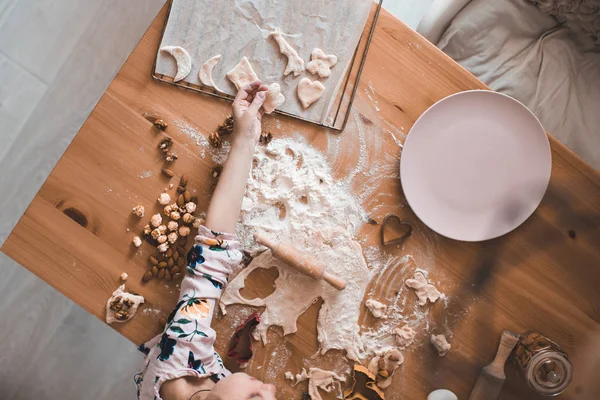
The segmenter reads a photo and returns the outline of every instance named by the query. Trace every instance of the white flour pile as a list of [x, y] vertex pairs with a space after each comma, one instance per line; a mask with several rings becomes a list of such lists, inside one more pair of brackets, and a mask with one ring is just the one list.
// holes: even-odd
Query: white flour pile
[[[294, 140], [282, 139], [273, 141], [265, 148], [259, 147], [255, 155], [254, 166], [242, 207], [241, 220], [237, 234], [247, 250], [256, 253], [261, 249], [252, 239], [255, 230], [261, 230], [273, 236], [290, 242], [300, 249], [305, 250], [326, 264], [328, 271], [345, 279], [347, 283], [345, 290], [339, 291], [322, 281], [318, 282], [290, 268], [273, 257], [270, 252], [262, 253], [230, 283], [221, 299], [221, 307], [237, 303], [266, 307], [253, 335], [265, 341], [268, 328], [273, 325], [281, 326], [286, 334], [296, 332], [296, 319], [321, 296], [324, 302], [319, 314], [317, 328], [322, 354], [329, 349], [345, 350], [349, 359], [357, 360], [364, 357], [370, 351], [364, 347], [360, 336], [358, 319], [364, 295], [370, 276], [360, 245], [352, 239], [366, 217], [357, 199], [351, 195], [348, 186], [334, 181], [325, 157], [307, 144]], [[266, 268], [277, 267], [280, 275], [275, 282], [275, 292], [263, 299], [246, 300], [239, 293], [247, 276], [257, 268]]]

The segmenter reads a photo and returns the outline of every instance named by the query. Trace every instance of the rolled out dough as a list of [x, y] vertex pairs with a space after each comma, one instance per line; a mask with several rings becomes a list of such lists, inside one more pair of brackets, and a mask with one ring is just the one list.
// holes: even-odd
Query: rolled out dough
[[259, 79], [254, 70], [251, 64], [245, 55], [238, 64], [231, 70], [226, 74], [232, 83], [233, 82], [237, 89], [240, 90], [244, 86]]
[[280, 29], [276, 28], [273, 32], [270, 33], [268, 37], [272, 37], [277, 43], [279, 47], [280, 53], [285, 55], [287, 57], [288, 61], [286, 68], [284, 71], [284, 76], [286, 76], [293, 72], [295, 76], [299, 76], [305, 69], [304, 64], [304, 60], [299, 56], [297, 52], [285, 39]]
[[308, 388], [309, 394], [312, 400], [322, 400], [319, 389], [323, 390], [328, 393], [330, 393], [337, 389], [337, 390], [341, 395], [341, 389], [340, 382], [345, 382], [345, 378], [340, 376], [332, 371], [323, 370], [318, 368], [310, 368], [308, 374], [304, 368], [303, 368], [301, 373], [296, 375], [296, 384], [305, 380], [309, 380]]
[[217, 87], [212, 77], [212, 72], [216, 64], [220, 61], [222, 56], [219, 54], [207, 60], [201, 67], [198, 75], [199, 75], [200, 82], [206, 86], [215, 88], [217, 91], [221, 91]]

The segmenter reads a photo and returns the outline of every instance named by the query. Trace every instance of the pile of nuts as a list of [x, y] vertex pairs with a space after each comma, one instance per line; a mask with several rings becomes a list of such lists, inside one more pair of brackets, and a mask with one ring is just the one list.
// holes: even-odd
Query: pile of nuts
[[115, 312], [115, 318], [120, 321], [124, 321], [128, 319], [130, 315], [129, 310], [133, 305], [133, 301], [129, 299], [124, 299], [123, 300], [121, 296], [117, 296], [114, 300], [110, 302], [110, 309]]

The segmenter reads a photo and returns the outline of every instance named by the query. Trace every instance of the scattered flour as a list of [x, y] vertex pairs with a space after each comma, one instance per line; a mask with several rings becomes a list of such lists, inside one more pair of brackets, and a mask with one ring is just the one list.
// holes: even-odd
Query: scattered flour
[[211, 146], [206, 136], [196, 128], [192, 126], [183, 120], [180, 120], [175, 122], [175, 123], [182, 132], [195, 141], [196, 145], [200, 148], [200, 156], [204, 159], [209, 152], [213, 161], [217, 164], [223, 164], [226, 160], [231, 147], [230, 141], [223, 140], [221, 148], [215, 148]]

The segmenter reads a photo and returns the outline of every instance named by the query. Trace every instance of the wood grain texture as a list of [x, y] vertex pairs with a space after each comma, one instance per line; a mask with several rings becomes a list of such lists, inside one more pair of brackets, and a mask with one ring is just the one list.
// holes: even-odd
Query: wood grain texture
[[[379, 221], [390, 211], [411, 222], [416, 230], [404, 246], [380, 249], [378, 226], [364, 225], [359, 236], [364, 248], [376, 251], [391, 264], [384, 277], [375, 277], [371, 287], [376, 297], [391, 298], [396, 290], [414, 302], [402, 285], [411, 272], [394, 260], [405, 254], [412, 254], [418, 267], [429, 270], [431, 277], [448, 296], [447, 304], [435, 303], [428, 318], [429, 332], [446, 332], [454, 350], [441, 359], [428, 344], [428, 332], [419, 331], [416, 347], [405, 353], [405, 363], [388, 392], [387, 399], [424, 398], [434, 388], [446, 387], [466, 399], [481, 369], [494, 356], [499, 335], [506, 329], [516, 332], [537, 329], [563, 346], [573, 361], [576, 376], [564, 399], [588, 399], [600, 389], [594, 374], [600, 355], [600, 301], [598, 260], [600, 256], [600, 175], [551, 137], [553, 161], [552, 179], [544, 200], [533, 216], [514, 232], [497, 239], [481, 243], [461, 243], [438, 236], [422, 225], [406, 205], [398, 179], [399, 142], [421, 113], [438, 100], [450, 94], [469, 89], [486, 89], [483, 84], [392, 16], [383, 11], [374, 38], [351, 119], [342, 135], [277, 116], [266, 118], [264, 126], [276, 136], [300, 137], [324, 152], [337, 179], [350, 182], [372, 218]], [[128, 288], [145, 296], [149, 303], [144, 307], [160, 310], [156, 313], [142, 313], [129, 323], [113, 327], [138, 345], [161, 331], [157, 319], [169, 313], [179, 291], [174, 283], [156, 282], [140, 283], [151, 248], [145, 244], [138, 252], [130, 246], [132, 236], [144, 223], [131, 218], [131, 208], [139, 201], [152, 212], [156, 197], [168, 183], [159, 173], [161, 166], [156, 149], [159, 134], [141, 114], [153, 111], [171, 123], [168, 130], [181, 157], [172, 168], [177, 176], [185, 172], [200, 199], [199, 209], [205, 211], [212, 186], [208, 172], [213, 163], [174, 122], [184, 120], [205, 134], [213, 131], [229, 111], [229, 104], [150, 80], [150, 73], [165, 16], [163, 9], [107, 91], [2, 248], [4, 252], [102, 320], [105, 300], [118, 285], [118, 275], [125, 270], [130, 276]], [[309, 360], [317, 351], [316, 328], [317, 302], [298, 320], [298, 333], [282, 338], [279, 329], [270, 330], [268, 345], [257, 345], [254, 359], [247, 372], [277, 385], [281, 398], [299, 398], [304, 383], [293, 389], [282, 374], [313, 363], [325, 367], [341, 354], [333, 350], [317, 360]], [[252, 311], [235, 305], [226, 316], [213, 324], [218, 333], [217, 350], [222, 354], [235, 327]], [[502, 399], [537, 399], [509, 365]], [[244, 295], [250, 298], [270, 292], [273, 276], [252, 276]], [[68, 207], [80, 209], [88, 221], [82, 227], [62, 212]], [[139, 177], [145, 170], [154, 172], [146, 180]], [[359, 320], [369, 326], [367, 315]]]

